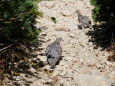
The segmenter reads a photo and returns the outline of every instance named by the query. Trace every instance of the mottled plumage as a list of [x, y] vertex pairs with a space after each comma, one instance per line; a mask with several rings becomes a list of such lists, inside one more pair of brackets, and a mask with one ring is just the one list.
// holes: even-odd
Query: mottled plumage
[[51, 68], [52, 69], [54, 69], [56, 65], [60, 58], [62, 51], [62, 49], [60, 43], [62, 40], [62, 38], [57, 38], [55, 41], [47, 46], [46, 51], [47, 61]]
[[91, 29], [92, 29], [92, 27], [90, 19], [86, 16], [81, 15], [79, 11], [77, 10], [76, 9], [77, 16], [78, 14], [78, 20], [80, 24], [81, 22], [82, 26], [86, 26]]

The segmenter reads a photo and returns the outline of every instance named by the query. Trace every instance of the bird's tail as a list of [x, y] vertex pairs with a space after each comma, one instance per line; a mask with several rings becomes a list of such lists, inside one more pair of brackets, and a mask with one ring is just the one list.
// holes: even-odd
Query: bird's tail
[[51, 66], [50, 69], [52, 71], [54, 71], [55, 67], [56, 66]]
[[94, 30], [93, 26], [91, 24], [89, 28], [92, 30]]

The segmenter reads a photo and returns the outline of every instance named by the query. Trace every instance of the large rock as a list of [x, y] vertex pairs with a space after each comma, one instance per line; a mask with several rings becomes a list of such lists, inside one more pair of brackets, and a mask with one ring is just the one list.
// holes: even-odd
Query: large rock
[[93, 75], [83, 74], [79, 74], [79, 75], [74, 77], [75, 82], [79, 85], [77, 86], [111, 86], [111, 81], [102, 76], [98, 75]]

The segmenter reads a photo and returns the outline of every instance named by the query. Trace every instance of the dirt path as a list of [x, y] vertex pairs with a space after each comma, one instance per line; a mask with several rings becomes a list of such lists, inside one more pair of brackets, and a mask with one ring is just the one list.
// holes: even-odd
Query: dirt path
[[[47, 34], [47, 35], [44, 40], [45, 42], [43, 45], [44, 50], [42, 51], [43, 53], [47, 45], [53, 41], [58, 37], [62, 37], [64, 40], [65, 41], [61, 44], [63, 49], [63, 60], [59, 63], [61, 64], [57, 65], [55, 70], [53, 73], [53, 75], [49, 76], [46, 73], [47, 80], [43, 80], [44, 78], [41, 79], [45, 82], [56, 82], [52, 84], [58, 86], [64, 85], [62, 86], [77, 86], [75, 79], [75, 77], [79, 74], [93, 74], [100, 75], [113, 78], [112, 73], [114, 72], [115, 68], [115, 64], [112, 64], [107, 61], [107, 57], [108, 55], [106, 51], [100, 51], [100, 49], [94, 50], [93, 48], [93, 44], [90, 42], [88, 42], [89, 38], [86, 34], [89, 30], [88, 28], [83, 30], [79, 30], [77, 26], [77, 24], [79, 24], [77, 19], [77, 15], [75, 12], [75, 10], [79, 10], [83, 15], [87, 15], [91, 20], [91, 9], [94, 8], [90, 6], [89, 0], [59, 0], [55, 1], [43, 1], [40, 3], [39, 4], [39, 8], [44, 14], [45, 15], [41, 18], [38, 18], [37, 21], [41, 26], [46, 26], [47, 28], [40, 34]], [[57, 21], [56, 25], [51, 19], [51, 17], [55, 17]], [[43, 60], [44, 60], [45, 57], [37, 56]], [[57, 79], [56, 80], [48, 79], [48, 77], [53, 78]], [[42, 83], [44, 82], [41, 82], [43, 86], [48, 86], [45, 84]], [[50, 66], [46, 66], [47, 70], [49, 67]], [[35, 82], [38, 83], [39, 81]], [[40, 86], [38, 85], [37, 85], [35, 86]]]
[[[79, 10], [83, 15], [87, 15], [91, 20], [91, 9], [94, 8], [90, 6], [89, 0], [58, 0], [54, 1], [43, 1], [38, 4], [39, 5], [39, 9], [44, 13], [43, 17], [39, 17], [36, 22], [42, 26], [46, 26], [47, 28], [48, 29], [44, 29], [41, 33], [41, 37], [44, 35], [48, 35], [42, 38], [44, 38], [45, 39], [41, 39], [45, 41], [42, 46], [43, 50], [40, 52], [37, 53], [41, 54], [39, 53], [44, 53], [45, 50], [47, 45], [53, 41], [58, 37], [62, 37], [64, 40], [65, 41], [61, 43], [63, 50], [63, 60], [61, 60], [60, 64], [56, 66], [56, 68], [53, 74], [49, 74], [43, 71], [39, 71], [39, 79], [32, 77], [34, 78], [26, 79], [34, 82], [29, 86], [78, 86], [78, 85], [80, 81], [76, 81], [77, 76], [81, 74], [86, 74], [99, 75], [110, 78], [113, 80], [115, 80], [115, 64], [111, 63], [107, 61], [107, 57], [108, 55], [106, 51], [100, 51], [100, 49], [94, 50], [93, 47], [94, 45], [90, 42], [88, 42], [89, 38], [86, 34], [89, 30], [88, 28], [82, 30], [78, 29], [77, 24], [79, 24], [77, 18], [78, 18], [76, 12], [75, 14], [75, 10]], [[44, 61], [47, 59], [45, 58], [47, 57], [38, 55], [38, 59], [39, 58]], [[57, 22], [56, 25], [51, 19], [51, 17], [55, 17]], [[44, 69], [49, 69], [49, 67], [48, 65], [43, 68]], [[110, 86], [108, 85], [99, 85], [102, 86]], [[95, 86], [100, 86], [98, 85], [92, 85]], [[82, 86], [84, 85], [79, 85]]]

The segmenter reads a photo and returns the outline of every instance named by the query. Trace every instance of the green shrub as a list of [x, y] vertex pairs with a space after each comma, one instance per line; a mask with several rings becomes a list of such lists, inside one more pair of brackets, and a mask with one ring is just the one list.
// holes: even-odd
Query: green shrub
[[88, 34], [91, 36], [92, 36], [90, 40], [92, 42], [97, 46], [94, 48], [98, 49], [96, 48], [101, 47], [103, 51], [104, 50], [108, 50], [110, 53], [111, 51], [112, 57], [111, 55], [109, 56], [108, 57], [108, 61], [115, 62], [115, 0], [90, 0], [92, 5], [94, 5], [93, 13], [92, 15], [93, 19], [95, 22], [98, 21], [101, 23], [96, 25], [94, 25], [94, 31], [90, 31]]
[[[19, 65], [22, 60], [27, 63], [29, 62], [24, 60], [26, 59], [27, 60], [29, 58], [37, 57], [37, 55], [30, 52], [33, 52], [37, 50], [38, 50], [39, 42], [37, 41], [39, 33], [39, 30], [33, 25], [37, 22], [35, 22], [35, 18], [38, 16], [42, 16], [42, 12], [39, 12], [38, 9], [37, 5], [37, 1], [41, 1], [39, 0], [0, 0], [0, 80], [3, 79], [5, 78], [3, 77], [8, 77], [4, 74], [10, 74], [7, 76], [13, 77], [11, 76], [16, 75], [13, 73], [18, 73], [20, 72], [20, 68]], [[25, 66], [25, 70], [27, 70], [26, 68]], [[23, 72], [22, 70], [21, 72]]]
[[35, 19], [37, 15], [41, 15], [40, 11], [39, 13], [38, 10], [37, 3], [35, 3], [39, 0], [1, 0], [0, 3], [0, 36], [7, 38], [16, 40], [21, 41], [25, 41], [25, 40], [29, 41], [33, 41], [37, 40], [38, 34], [39, 34], [39, 30], [36, 29], [34, 25], [35, 23]]
[[95, 7], [93, 11], [93, 17], [94, 21], [115, 21], [115, 9], [114, 11], [115, 5], [114, 6], [115, 1], [113, 0], [90, 0], [92, 5], [96, 6]]
[[51, 19], [54, 23], [58, 23], [57, 22], [55, 17], [51, 17]]

